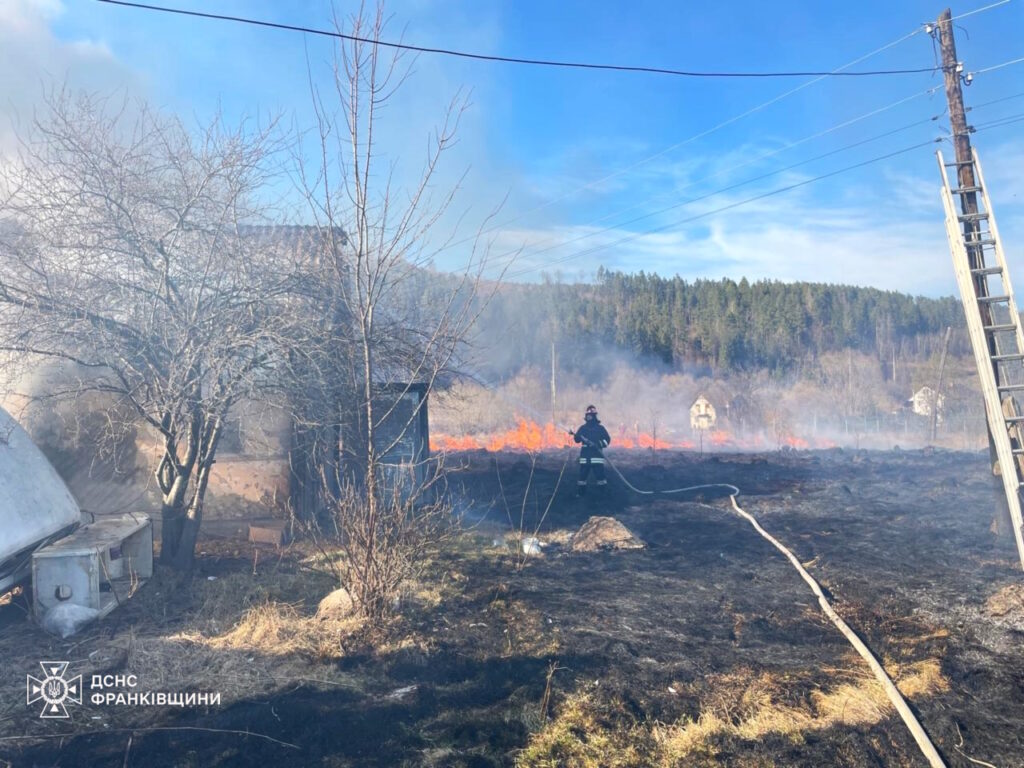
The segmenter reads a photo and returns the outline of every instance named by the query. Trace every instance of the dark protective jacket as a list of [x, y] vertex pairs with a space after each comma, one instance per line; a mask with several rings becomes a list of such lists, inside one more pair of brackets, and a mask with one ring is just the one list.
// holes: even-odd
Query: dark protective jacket
[[603, 425], [596, 419], [586, 422], [577, 429], [574, 435], [574, 441], [582, 445], [580, 459], [603, 457], [602, 449], [610, 444], [610, 435]]

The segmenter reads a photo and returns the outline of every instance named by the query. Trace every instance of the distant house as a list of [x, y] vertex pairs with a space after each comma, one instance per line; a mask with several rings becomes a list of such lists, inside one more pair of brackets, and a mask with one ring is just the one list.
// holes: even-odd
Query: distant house
[[940, 393], [936, 400], [935, 390], [928, 386], [923, 386], [918, 391], [913, 394], [908, 403], [914, 413], [923, 416], [930, 416], [932, 413], [932, 404], [935, 403], [939, 414], [943, 411], [945, 397]]
[[714, 427], [716, 422], [716, 414], [715, 409], [708, 399], [702, 393], [692, 405], [690, 409], [690, 417], [691, 429], [696, 430], [708, 430]]

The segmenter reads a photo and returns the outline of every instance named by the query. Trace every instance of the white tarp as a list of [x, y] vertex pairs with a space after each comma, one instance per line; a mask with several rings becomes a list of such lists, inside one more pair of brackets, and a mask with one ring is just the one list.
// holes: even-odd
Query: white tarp
[[[8, 573], [10, 564], [5, 562], [14, 555], [36, 544], [80, 520], [80, 510], [72, 494], [51, 464], [25, 431], [6, 411], [0, 408], [0, 575], [0, 590], [13, 581], [16, 574]], [[17, 567], [22, 576], [26, 575], [31, 559], [25, 558], [28, 562]]]

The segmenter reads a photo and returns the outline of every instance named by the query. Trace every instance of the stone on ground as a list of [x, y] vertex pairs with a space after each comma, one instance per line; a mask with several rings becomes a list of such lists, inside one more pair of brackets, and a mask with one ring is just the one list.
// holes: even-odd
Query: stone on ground
[[316, 616], [322, 620], [338, 620], [346, 618], [352, 614], [354, 608], [354, 604], [352, 599], [348, 592], [343, 588], [339, 588], [323, 598], [318, 605]]
[[612, 517], [602, 516], [593, 516], [573, 535], [570, 545], [571, 550], [575, 552], [593, 552], [611, 549], [642, 549], [645, 545], [643, 541], [638, 538], [621, 523]]

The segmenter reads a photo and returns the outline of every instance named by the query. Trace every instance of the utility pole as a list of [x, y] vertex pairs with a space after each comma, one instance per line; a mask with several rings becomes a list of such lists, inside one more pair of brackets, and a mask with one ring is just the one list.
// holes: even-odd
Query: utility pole
[[[951, 10], [947, 8], [939, 17], [936, 28], [941, 54], [945, 88], [948, 105], [957, 172], [956, 177], [960, 191], [961, 213], [966, 217], [962, 224], [962, 229], [969, 265], [972, 270], [985, 267], [983, 246], [970, 244], [982, 238], [980, 222], [971, 214], [978, 214], [977, 193], [979, 189], [975, 175], [970, 137], [971, 131], [967, 124], [961, 84], [962, 64], [957, 60], [951, 15]], [[1000, 463], [991, 426], [986, 418], [990, 463], [994, 470]], [[982, 326], [995, 325], [991, 304], [982, 301], [978, 305]], [[990, 296], [985, 275], [978, 273], [972, 278], [977, 297]], [[1004, 517], [1012, 517], [1009, 499], [1002, 493], [997, 493], [998, 498], [1005, 500], [996, 516], [997, 528]], [[999, 351], [995, 333], [987, 334], [987, 344], [990, 357], [998, 355]], [[993, 367], [994, 382], [997, 387], [1001, 384], [999, 365]], [[998, 489], [1003, 484], [993, 471], [993, 481]], [[1024, 550], [1020, 554], [1024, 563]]]
[[[962, 63], [957, 60], [950, 9], [946, 9], [939, 17], [937, 27], [955, 156], [958, 187], [968, 191], [960, 195], [962, 214], [974, 214], [978, 212], [975, 175], [970, 137], [971, 130], [967, 124], [961, 82]], [[969, 219], [962, 224], [966, 240], [977, 239], [981, 225], [975, 220]], [[983, 261], [981, 247], [967, 247], [971, 269], [981, 266]], [[974, 278], [981, 295], [986, 295], [987, 287], [984, 277], [979, 276]], [[980, 308], [986, 324], [990, 324], [991, 314], [988, 307], [984, 305]], [[994, 341], [990, 341], [990, 346], [994, 346]]]
[[[938, 18], [937, 27], [955, 156], [958, 187], [967, 191], [959, 195], [962, 215], [977, 214], [978, 210], [976, 190], [977, 186], [973, 162], [973, 152], [970, 140], [971, 129], [967, 125], [961, 82], [962, 63], [957, 60], [951, 15], [951, 10], [947, 8]], [[969, 218], [963, 222], [963, 231], [966, 242], [980, 239], [980, 223], [975, 219]], [[974, 269], [984, 266], [983, 250], [980, 246], [966, 245], [970, 267]], [[984, 326], [994, 324], [992, 310], [989, 304], [983, 302], [979, 307]], [[974, 280], [978, 296], [988, 296], [988, 286], [984, 275], [975, 275]], [[988, 334], [988, 341], [990, 356], [998, 353], [995, 334]], [[990, 434], [990, 447], [995, 457], [995, 447]], [[996, 384], [1000, 385], [998, 368], [996, 374]]]
[[[974, 169], [971, 163], [972, 153], [961, 86], [962, 63], [957, 60], [950, 9], [946, 9], [940, 16], [937, 22], [937, 26], [946, 94], [948, 103], [956, 161], [964, 164], [958, 167], [958, 181], [961, 188], [975, 187]], [[977, 212], [977, 202], [976, 195], [973, 191], [963, 196], [965, 202], [973, 207], [973, 212]]]

